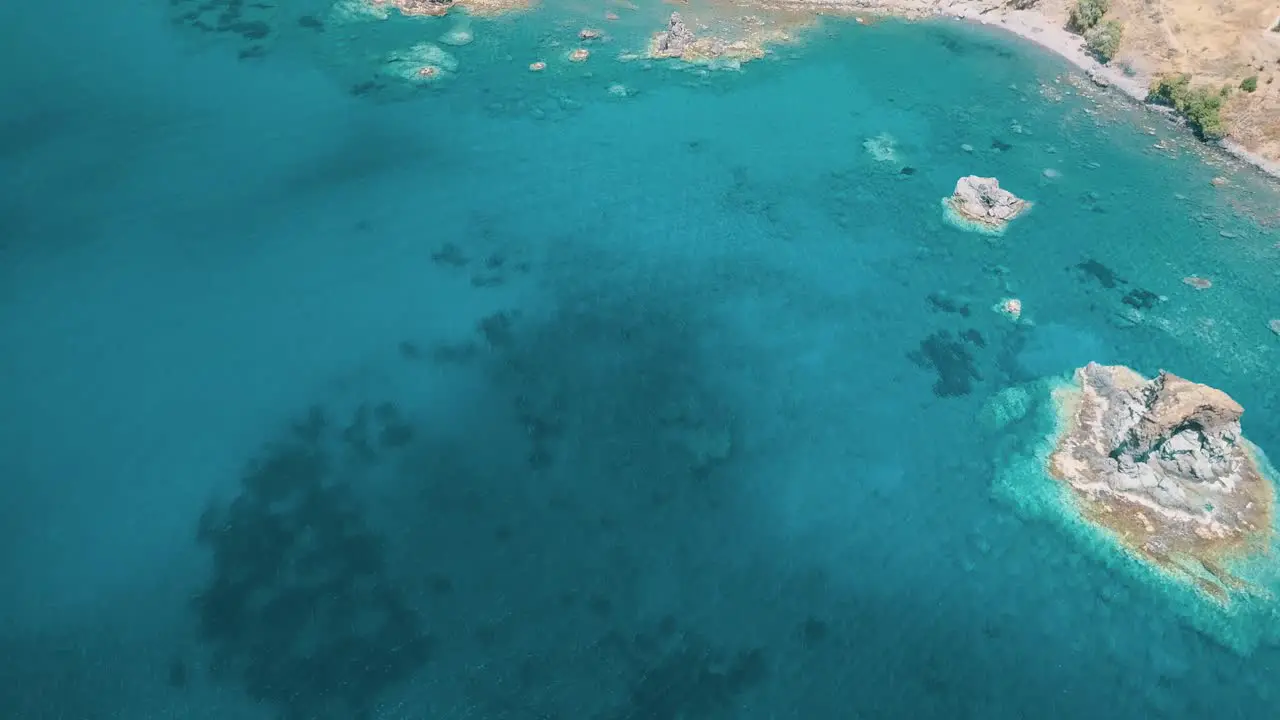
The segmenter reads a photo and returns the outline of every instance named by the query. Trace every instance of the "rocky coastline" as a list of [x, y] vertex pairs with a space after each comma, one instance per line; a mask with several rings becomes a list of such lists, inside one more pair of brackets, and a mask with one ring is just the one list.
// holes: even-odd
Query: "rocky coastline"
[[[977, 24], [1011, 33], [1063, 58], [1079, 69], [1099, 88], [1115, 90], [1136, 103], [1146, 106], [1154, 77], [1131, 65], [1103, 64], [1089, 52], [1082, 37], [1068, 29], [1064, 17], [1039, 8], [1040, 3], [1016, 3], [1009, 0], [733, 0], [733, 4], [761, 10], [793, 13], [802, 11], [820, 15], [852, 17], [864, 22], [877, 17], [895, 17], [913, 20], [950, 18]], [[1280, 179], [1280, 160], [1249, 149], [1228, 136], [1225, 140], [1206, 143], [1207, 147], [1252, 167], [1273, 178]], [[1167, 115], [1174, 120], [1185, 125], [1173, 115]]]
[[[653, 59], [677, 59], [692, 63], [726, 62], [730, 66], [765, 56], [770, 46], [793, 41], [793, 32], [821, 16], [850, 17], [867, 24], [880, 17], [896, 17], [912, 20], [951, 18], [1009, 32], [1067, 60], [1082, 71], [1099, 88], [1116, 90], [1131, 100], [1147, 107], [1153, 76], [1130, 63], [1102, 63], [1087, 50], [1085, 40], [1066, 26], [1061, 2], [1052, 3], [1005, 0], [710, 0], [694, 5], [682, 0], [685, 7], [668, 19], [667, 26], [654, 32], [643, 55]], [[494, 16], [531, 8], [537, 0], [350, 0], [367, 6], [366, 12], [382, 16], [393, 10], [407, 16], [441, 16], [456, 8], [478, 16]], [[1204, 146], [1280, 180], [1280, 160], [1269, 147], [1260, 152], [1230, 134], [1225, 139], [1208, 142]], [[1163, 115], [1183, 125], [1187, 124], [1169, 112]]]

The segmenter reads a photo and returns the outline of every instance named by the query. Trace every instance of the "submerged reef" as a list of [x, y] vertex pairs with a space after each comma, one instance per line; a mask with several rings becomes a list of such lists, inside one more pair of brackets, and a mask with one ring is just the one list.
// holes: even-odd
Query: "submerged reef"
[[430, 43], [420, 43], [410, 48], [389, 54], [383, 67], [384, 73], [415, 83], [432, 82], [454, 73], [459, 66], [455, 57], [438, 46]]
[[316, 406], [266, 443], [240, 476], [238, 494], [228, 502], [212, 503], [200, 518], [196, 540], [210, 554], [210, 573], [193, 599], [201, 638], [215, 679], [236, 682], [248, 697], [271, 709], [278, 720], [348, 720], [373, 717], [378, 701], [392, 688], [406, 682], [429, 662], [433, 642], [405, 589], [387, 565], [385, 539], [376, 531], [355, 491], [379, 463], [400, 457], [413, 441], [414, 427], [393, 403], [362, 404], [348, 416], [335, 418], [327, 408]]
[[863, 141], [863, 148], [873, 160], [877, 162], [899, 164], [900, 158], [897, 149], [897, 139], [888, 132], [882, 132], [876, 136]]
[[1031, 207], [1030, 203], [1001, 188], [997, 179], [973, 176], [959, 178], [952, 196], [943, 199], [945, 217], [952, 224], [961, 229], [992, 235], [1003, 234], [1008, 223]]
[[984, 427], [1003, 432], [1038, 408], [1038, 429], [1035, 450], [1001, 448], [1005, 467], [997, 479], [994, 493], [1028, 515], [1054, 520], [1109, 564], [1123, 569], [1163, 590], [1192, 625], [1229, 647], [1245, 654], [1260, 642], [1280, 640], [1280, 563], [1275, 562], [1275, 490], [1264, 454], [1243, 437], [1240, 424], [1243, 408], [1224, 392], [1162, 371], [1150, 380], [1127, 367], [1090, 364], [1076, 371], [1071, 382], [1052, 384], [1036, 392], [1004, 393], [993, 398], [981, 414]]

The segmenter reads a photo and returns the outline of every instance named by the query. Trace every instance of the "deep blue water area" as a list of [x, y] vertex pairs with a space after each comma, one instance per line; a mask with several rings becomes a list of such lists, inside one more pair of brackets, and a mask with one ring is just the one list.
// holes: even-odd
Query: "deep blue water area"
[[[161, 2], [78, 11], [16, 3], [0, 12], [9, 33], [0, 117], [0, 493], [0, 705], [6, 718], [257, 720], [863, 718], [1271, 718], [1277, 648], [1238, 655], [1191, 629], [1149, 588], [1109, 571], [1051, 528], [1024, 521], [990, 496], [1000, 445], [974, 428], [984, 402], [1003, 387], [1066, 373], [1091, 360], [1173, 372], [1226, 390], [1246, 408], [1244, 431], [1273, 457], [1280, 454], [1279, 340], [1266, 323], [1280, 314], [1275, 187], [1206, 152], [1174, 125], [1080, 84], [1062, 63], [1014, 39], [954, 23], [823, 23], [737, 72], [615, 58], [638, 49], [671, 8], [655, 3], [636, 11], [579, 66], [561, 57], [606, 7], [553, 4], [521, 16], [470, 22], [474, 43], [449, 49], [458, 69], [425, 89], [378, 73], [388, 51], [441, 35], [458, 17], [334, 25], [324, 6], [273, 9], [266, 39], [195, 32]], [[967, 174], [991, 176], [1035, 206], [996, 239], [945, 224], [939, 202]], [[1022, 300], [1026, 322], [1014, 323], [991, 308], [1007, 296]]]

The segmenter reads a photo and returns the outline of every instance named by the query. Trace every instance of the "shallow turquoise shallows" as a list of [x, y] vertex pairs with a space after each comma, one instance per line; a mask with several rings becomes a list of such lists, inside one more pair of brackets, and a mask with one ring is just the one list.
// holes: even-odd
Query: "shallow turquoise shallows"
[[[1267, 325], [1280, 316], [1278, 192], [1267, 180], [1212, 155], [1165, 119], [1100, 93], [1037, 48], [981, 28], [949, 23], [820, 23], [741, 70], [617, 59], [642, 48], [672, 7], [652, 2], [607, 25], [604, 5], [554, 3], [517, 17], [465, 22], [470, 44], [437, 43], [460, 18], [342, 21], [321, 3], [208, 5], [266, 19], [232, 32], [199, 32], [197, 6], [177, 0], [82, 12], [23, 2], [5, 8], [0, 113], [0, 715], [17, 720], [535, 720], [1272, 718], [1276, 712], [1277, 627], [1249, 626], [1245, 643], [1223, 641], [1162, 591], [1009, 500], [1005, 479], [1047, 432], [1043, 407], [997, 433], [981, 422], [983, 403], [1010, 386], [1057, 378], [1092, 360], [1171, 372], [1224, 389], [1245, 407], [1244, 432], [1264, 452], [1280, 457], [1280, 339]], [[948, 224], [940, 202], [966, 174], [992, 177], [1033, 206], [996, 237]], [[584, 64], [565, 59], [585, 25], [608, 30]], [[413, 86], [400, 76], [422, 58], [434, 58], [441, 75]], [[995, 310], [1007, 298], [1022, 301], [1018, 322]]]

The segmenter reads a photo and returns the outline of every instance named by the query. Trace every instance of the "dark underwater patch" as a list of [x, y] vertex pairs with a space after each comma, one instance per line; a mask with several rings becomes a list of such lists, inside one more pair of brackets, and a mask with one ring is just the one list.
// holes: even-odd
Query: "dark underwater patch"
[[1155, 306], [1160, 300], [1160, 296], [1153, 292], [1141, 288], [1137, 288], [1130, 291], [1122, 298], [1122, 302], [1138, 310], [1148, 310]]
[[1103, 288], [1113, 289], [1120, 285], [1127, 284], [1127, 281], [1118, 275], [1110, 268], [1092, 258], [1083, 261], [1073, 267], [1080, 273], [1082, 281], [1092, 279], [1100, 284]]
[[962, 317], [968, 317], [971, 312], [969, 304], [955, 298], [944, 292], [934, 292], [925, 297], [931, 309], [941, 312], [956, 314]]
[[762, 648], [730, 650], [713, 645], [694, 631], [686, 628], [684, 633], [675, 632], [679, 640], [673, 645], [663, 641], [663, 633], [637, 635], [630, 644], [618, 639], [618, 649], [631, 658], [630, 669], [631, 680], [628, 701], [607, 716], [609, 720], [676, 720], [680, 718], [715, 718], [733, 707], [738, 698], [764, 681], [768, 674], [767, 656]]
[[917, 350], [908, 353], [908, 358], [917, 365], [923, 368], [932, 370], [936, 375], [933, 391], [936, 396], [943, 398], [964, 396], [972, 392], [975, 383], [980, 382], [983, 378], [977, 367], [975, 358], [963, 339], [955, 338], [947, 330], [939, 330], [922, 340]]
[[[364, 461], [373, 450], [368, 435], [380, 424], [394, 423], [399, 414], [390, 403], [362, 404], [337, 437], [323, 407], [313, 407], [281, 437], [269, 440], [240, 478], [240, 493], [231, 504], [211, 505], [201, 517], [196, 539], [212, 554], [212, 571], [195, 599], [201, 640], [223, 677], [236, 680], [249, 697], [275, 709], [279, 717], [330, 720], [369, 717], [383, 692], [413, 675], [430, 658], [432, 641], [386, 568], [384, 542], [365, 521], [363, 508], [349, 488], [348, 465], [343, 457]], [[185, 682], [185, 668], [170, 671], [170, 679]]]

